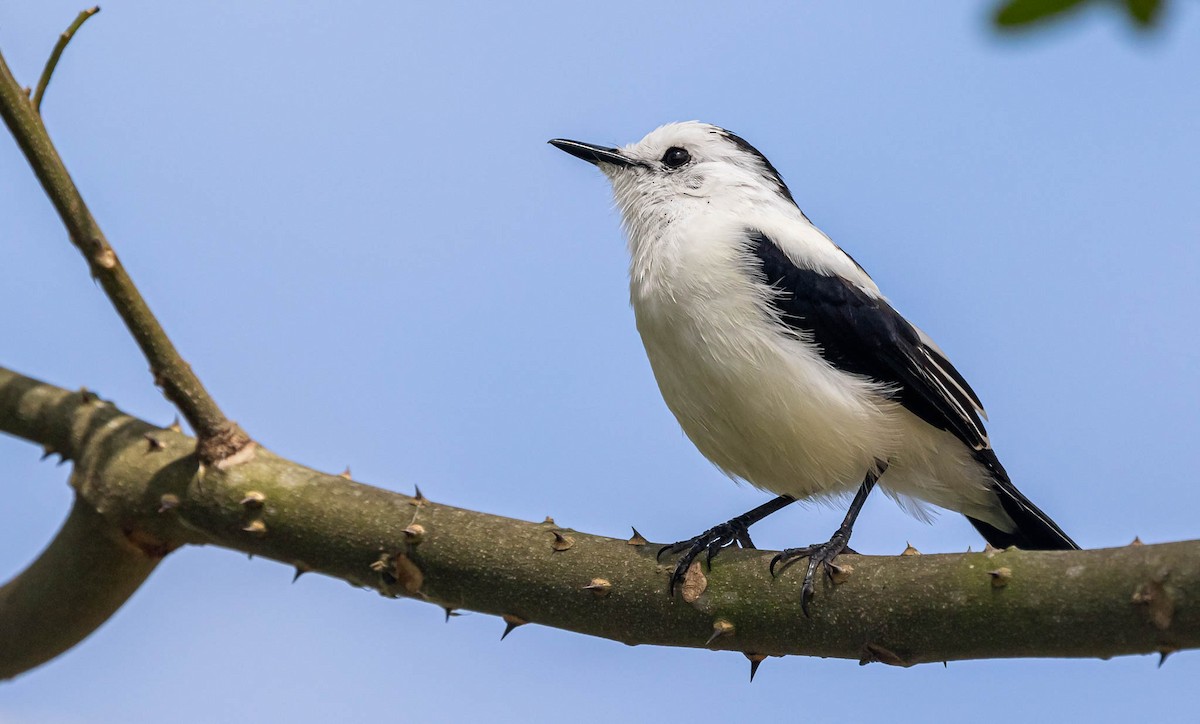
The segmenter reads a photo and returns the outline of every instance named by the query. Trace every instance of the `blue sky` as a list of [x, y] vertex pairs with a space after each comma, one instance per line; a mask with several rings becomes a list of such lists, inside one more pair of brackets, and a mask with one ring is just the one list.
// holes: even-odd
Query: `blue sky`
[[[867, 268], [897, 307], [937, 339], [986, 402], [997, 452], [1020, 487], [1086, 548], [1196, 538], [1200, 493], [1186, 455], [1197, 437], [1200, 177], [1198, 8], [1175, 2], [1163, 32], [1141, 38], [1114, 13], [1090, 12], [1062, 27], [1015, 40], [992, 34], [985, 3], [843, 4], [610, 3], [582, 8], [560, 3], [111, 3], [68, 48], [43, 107], [48, 126], [94, 213], [173, 338], [225, 409], [269, 448], [325, 471], [351, 467], [356, 479], [466, 507], [617, 536], [633, 525], [656, 541], [686, 537], [762, 502], [765, 495], [730, 483], [693, 450], [660, 400], [628, 311], [624, 242], [601, 174], [544, 144], [552, 136], [625, 144], [665, 121], [700, 119], [736, 130], [772, 158], [808, 215]], [[528, 625], [500, 644], [501, 621], [475, 614], [444, 623], [437, 607], [388, 600], [315, 575], [290, 585], [291, 569], [214, 548], [174, 554], [119, 614], [76, 650], [0, 689], [0, 722], [17, 723], [352, 719], [649, 721], [846, 715], [870, 719], [1181, 721], [1193, 712], [1197, 654], [1098, 661], [989, 661], [900, 669], [802, 657], [766, 661], [752, 687], [741, 655], [627, 646]], [[173, 415], [12, 143], [0, 138], [1, 364], [67, 387], [89, 386], [133, 413], [166, 425]], [[68, 509], [67, 469], [39, 462], [40, 449], [0, 438], [0, 477], [10, 502], [0, 514], [0, 576], [20, 569], [49, 539]], [[855, 548], [871, 553], [962, 551], [983, 541], [953, 513], [925, 526], [880, 496], [869, 501], [856, 529]], [[19, 78], [32, 85], [55, 38], [82, 6], [57, 0], [0, 7], [0, 48]], [[817, 508], [782, 512], [755, 529], [758, 544], [776, 548], [826, 538], [842, 512]]]

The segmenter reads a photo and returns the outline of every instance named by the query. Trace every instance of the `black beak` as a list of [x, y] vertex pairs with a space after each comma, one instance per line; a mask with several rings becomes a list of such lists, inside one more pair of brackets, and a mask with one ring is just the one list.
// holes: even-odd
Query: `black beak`
[[604, 147], [572, 140], [560, 139], [554, 139], [549, 141], [551, 145], [576, 157], [594, 164], [605, 163], [625, 167], [636, 165], [636, 163], [622, 155], [618, 149]]

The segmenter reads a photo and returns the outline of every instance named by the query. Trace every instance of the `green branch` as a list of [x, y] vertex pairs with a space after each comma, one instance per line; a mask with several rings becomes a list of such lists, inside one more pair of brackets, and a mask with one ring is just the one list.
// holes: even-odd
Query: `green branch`
[[197, 433], [200, 456], [210, 462], [224, 460], [250, 445], [250, 438], [233, 422], [228, 420], [190, 367], [176, 349], [129, 276], [89, 210], [56, 150], [30, 98], [26, 96], [0, 54], [0, 113], [69, 232], [70, 239], [83, 255], [91, 270], [149, 362], [154, 381], [177, 407]]
[[[252, 460], [224, 468], [199, 464], [190, 438], [127, 416], [89, 393], [72, 393], [0, 368], [0, 430], [43, 446], [76, 462], [72, 482], [80, 499], [150, 557], [190, 543], [218, 545], [334, 577], [394, 597], [411, 597], [450, 609], [462, 608], [502, 616], [510, 626], [530, 622], [624, 642], [742, 651], [752, 658], [796, 654], [901, 664], [1002, 657], [1099, 657], [1200, 648], [1200, 545], [1199, 541], [1076, 552], [995, 551], [952, 555], [841, 556], [839, 582], [822, 581], [809, 619], [800, 613], [800, 576], [767, 574], [771, 551], [728, 549], [715, 559], [711, 571], [694, 568], [681, 596], [666, 595], [668, 564], [655, 561], [656, 545], [590, 535], [546, 523], [529, 523], [433, 503], [318, 472], [259, 449]], [[34, 626], [0, 604], [0, 630], [20, 631]], [[7, 650], [27, 651], [44, 643], [35, 639], [6, 642]], [[82, 600], [105, 592], [80, 589], [74, 605], [100, 610]], [[47, 588], [43, 607], [28, 606], [26, 616], [55, 608]], [[23, 660], [45, 660], [45, 650]]]
[[76, 33], [88, 19], [100, 11], [99, 5], [81, 12], [64, 33], [61, 34], [55, 45], [40, 77], [32, 97], [32, 102], [35, 112], [40, 113], [42, 100], [58, 62], [64, 50]]

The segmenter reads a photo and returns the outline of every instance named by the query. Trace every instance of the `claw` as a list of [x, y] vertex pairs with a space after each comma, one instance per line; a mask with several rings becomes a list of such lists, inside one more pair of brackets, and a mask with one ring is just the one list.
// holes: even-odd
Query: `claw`
[[735, 520], [715, 526], [697, 537], [665, 546], [658, 551], [659, 560], [664, 553], [683, 553], [671, 574], [668, 587], [669, 595], [673, 596], [677, 585], [682, 582], [693, 561], [703, 552], [705, 553], [705, 565], [711, 571], [711, 560], [724, 548], [737, 544], [740, 526]]
[[683, 553], [669, 577], [668, 593], [673, 596], [676, 585], [682, 582], [691, 564], [702, 551], [706, 551], [706, 564], [711, 570], [711, 561], [723, 548], [738, 545], [744, 548], [755, 548], [747, 528], [767, 516], [794, 502], [795, 498], [782, 495], [741, 515], [714, 527], [694, 538], [661, 547], [656, 556], [656, 560], [660, 560], [664, 553]]
[[[664, 546], [660, 548], [656, 555], [656, 562], [661, 562], [661, 558], [664, 553], [676, 547], [679, 544], [670, 544]], [[671, 552], [677, 552], [676, 550]]]
[[800, 548], [785, 549], [770, 560], [769, 570], [773, 578], [801, 558], [809, 558], [802, 584], [801, 595], [801, 608], [806, 617], [810, 616], [810, 605], [815, 593], [815, 579], [817, 568], [822, 567], [826, 575], [832, 580], [836, 567], [833, 561], [842, 553], [853, 552], [846, 547], [847, 537], [840, 530], [828, 542]]

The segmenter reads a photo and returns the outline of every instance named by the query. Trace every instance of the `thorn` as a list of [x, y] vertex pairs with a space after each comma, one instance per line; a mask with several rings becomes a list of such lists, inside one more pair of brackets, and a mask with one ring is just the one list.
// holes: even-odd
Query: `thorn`
[[647, 539], [642, 536], [635, 527], [631, 527], [632, 532], [632, 536], [627, 540], [627, 544], [633, 546], [643, 546], [647, 545]]
[[82, 386], [78, 391], [80, 395], [82, 404], [88, 404], [98, 400], [99, 398], [97, 394]]
[[157, 510], [158, 513], [164, 513], [179, 506], [180, 500], [178, 495], [168, 493], [161, 496], [160, 500], [160, 504]]
[[1161, 581], [1148, 581], [1140, 585], [1132, 595], [1131, 603], [1138, 606], [1144, 606], [1147, 617], [1152, 625], [1162, 631], [1168, 630], [1171, 626], [1176, 608], [1174, 597]]
[[253, 535], [265, 535], [267, 531], [267, 525], [260, 519], [256, 519], [243, 526], [242, 530]]
[[552, 516], [547, 515], [543, 521], [542, 521], [541, 525], [546, 526], [552, 527], [557, 526]]
[[414, 485], [414, 500], [413, 504], [419, 506], [426, 502], [426, 499], [418, 485]]
[[148, 452], [155, 452], [163, 450], [166, 446], [165, 443], [157, 439], [150, 433], [147, 433], [142, 436], [148, 443]]
[[39, 460], [40, 461], [44, 461], [46, 460], [55, 454], [55, 452], [50, 446], [46, 445], [47, 446], [43, 446], [43, 453]]
[[943, 662], [942, 661], [943, 665], [944, 668], [948, 668], [948, 662], [944, 661]]
[[308, 567], [301, 564], [295, 564], [295, 572], [292, 579], [293, 584], [303, 575], [312, 571]]
[[448, 623], [451, 617], [458, 617], [463, 615], [452, 608], [447, 606], [448, 607], [443, 607], [445, 612], [445, 622]]
[[261, 508], [266, 498], [264, 494], [253, 490], [246, 493], [244, 497], [239, 504], [246, 508], [253, 509]]
[[422, 525], [414, 523], [403, 530], [404, 535], [407, 543], [411, 545], [416, 545], [423, 541], [426, 531]]
[[860, 656], [859, 665], [862, 666], [877, 662], [892, 666], [908, 667], [913, 665], [904, 659], [896, 653], [880, 645], [867, 642], [865, 645]]
[[913, 547], [911, 543], [906, 541], [906, 548], [902, 551], [901, 556], [918, 556], [922, 554], [914, 547]]
[[712, 644], [715, 640], [724, 635], [733, 635], [735, 630], [734, 624], [724, 619], [717, 619], [713, 624], [712, 629], [712, 633], [705, 643], [706, 647]]
[[529, 622], [512, 614], [503, 614], [502, 619], [506, 622], [506, 627], [501, 637], [501, 642], [516, 628]]
[[972, 549], [973, 548], [969, 545], [966, 551], [968, 554], [973, 552]]
[[178, 433], [182, 433], [182, 428], [180, 418], [176, 415], [173, 421], [166, 429]]
[[1145, 544], [1140, 540], [1140, 537], [1136, 536], [1135, 537], [1128, 546], [1141, 546]]
[[574, 541], [571, 537], [564, 535], [561, 531], [552, 531], [554, 538], [552, 545], [553, 551], [560, 552], [570, 549], [574, 545]]
[[985, 546], [983, 550], [984, 553], [990, 553], [999, 552], [1000, 549], [993, 546], [989, 543], [985, 543]]
[[581, 590], [590, 590], [596, 598], [604, 598], [608, 596], [613, 585], [606, 579], [602, 578], [593, 578], [588, 585], [583, 586]]
[[1006, 567], [1002, 567], [988, 572], [988, 575], [991, 576], [991, 584], [993, 588], [1002, 588], [1007, 586], [1012, 577], [1012, 572], [1010, 568]]
[[349, 466], [346, 466], [344, 470], [339, 474], [339, 478], [340, 477], [347, 479], [351, 479], [351, 470]]
[[826, 565], [830, 579], [836, 586], [846, 582], [854, 570], [854, 566], [847, 564], [838, 565], [831, 562]]
[[766, 657], [766, 655], [753, 653], [744, 653], [745, 657], [750, 661], [750, 681], [752, 682], [761, 663]]
[[1178, 650], [1174, 648], [1161, 648], [1158, 652], [1160, 657], [1157, 666], [1160, 670], [1167, 659], [1167, 658]]

